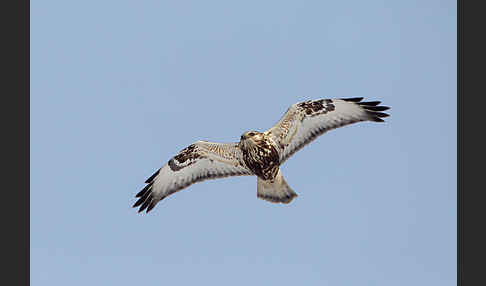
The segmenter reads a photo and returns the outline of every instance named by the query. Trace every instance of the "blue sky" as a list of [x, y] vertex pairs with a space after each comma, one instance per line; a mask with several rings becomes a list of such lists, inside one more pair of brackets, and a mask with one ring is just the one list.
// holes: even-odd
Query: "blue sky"
[[[456, 1], [49, 1], [31, 1], [31, 285], [430, 285], [456, 285]], [[385, 124], [366, 122], [330, 131], [294, 155], [282, 167], [283, 175], [299, 196], [290, 205], [275, 205], [256, 198], [256, 177], [237, 177], [198, 183], [162, 201], [149, 215], [140, 215], [131, 207], [146, 178], [178, 151], [197, 140], [233, 142], [246, 130], [264, 130], [275, 124], [291, 104], [310, 99], [360, 96], [393, 107]]]

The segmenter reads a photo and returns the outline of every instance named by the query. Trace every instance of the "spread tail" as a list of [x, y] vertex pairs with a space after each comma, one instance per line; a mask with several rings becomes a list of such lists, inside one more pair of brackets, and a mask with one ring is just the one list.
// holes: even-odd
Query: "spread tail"
[[264, 200], [274, 203], [282, 203], [287, 204], [291, 202], [294, 198], [298, 196], [289, 186], [281, 174], [279, 169], [277, 176], [272, 180], [263, 180], [258, 177], [257, 180], [257, 197]]

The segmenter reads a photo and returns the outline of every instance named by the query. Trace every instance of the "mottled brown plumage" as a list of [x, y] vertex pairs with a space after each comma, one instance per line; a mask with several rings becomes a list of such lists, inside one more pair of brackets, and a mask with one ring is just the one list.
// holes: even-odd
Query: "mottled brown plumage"
[[271, 138], [267, 135], [263, 133], [254, 131], [244, 133], [240, 142], [239, 147], [242, 151], [244, 160], [248, 168], [258, 176], [264, 180], [273, 180], [277, 174], [279, 167], [279, 155], [277, 149], [278, 148]]

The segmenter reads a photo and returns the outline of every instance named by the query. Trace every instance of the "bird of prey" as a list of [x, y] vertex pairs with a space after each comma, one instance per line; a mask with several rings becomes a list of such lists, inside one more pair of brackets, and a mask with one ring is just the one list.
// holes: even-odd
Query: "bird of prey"
[[379, 105], [381, 101], [364, 101], [360, 98], [323, 99], [300, 102], [291, 106], [280, 120], [271, 128], [263, 132], [249, 131], [241, 135], [240, 141], [235, 143], [218, 143], [203, 141], [198, 141], [185, 148], [172, 158], [145, 181], [147, 185], [135, 196], [139, 198], [132, 207], [140, 207], [138, 212], [151, 211], [157, 203], [168, 196], [193, 184], [205, 180], [232, 176], [253, 175], [257, 176], [257, 197], [273, 203], [290, 203], [297, 195], [289, 186], [281, 174], [280, 166], [294, 153], [321, 135], [330, 130], [357, 122], [365, 121], [384, 122], [382, 118], [390, 115], [382, 112], [390, 108]]

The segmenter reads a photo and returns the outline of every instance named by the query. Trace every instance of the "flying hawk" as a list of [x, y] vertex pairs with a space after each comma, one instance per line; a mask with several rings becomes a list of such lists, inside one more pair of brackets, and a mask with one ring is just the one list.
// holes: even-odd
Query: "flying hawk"
[[182, 150], [146, 180], [146, 186], [136, 195], [138, 199], [133, 207], [141, 206], [138, 211], [151, 211], [157, 203], [168, 196], [197, 182], [205, 180], [232, 176], [257, 175], [257, 197], [270, 202], [289, 204], [297, 195], [288, 185], [281, 174], [280, 167], [291, 155], [321, 135], [329, 130], [362, 121], [385, 122], [382, 118], [390, 115], [382, 112], [390, 108], [386, 106], [380, 106], [380, 101], [362, 102], [363, 97], [354, 98], [309, 100], [292, 105], [276, 125], [264, 132], [252, 131], [245, 132], [237, 143], [218, 143], [203, 141], [197, 141]]

